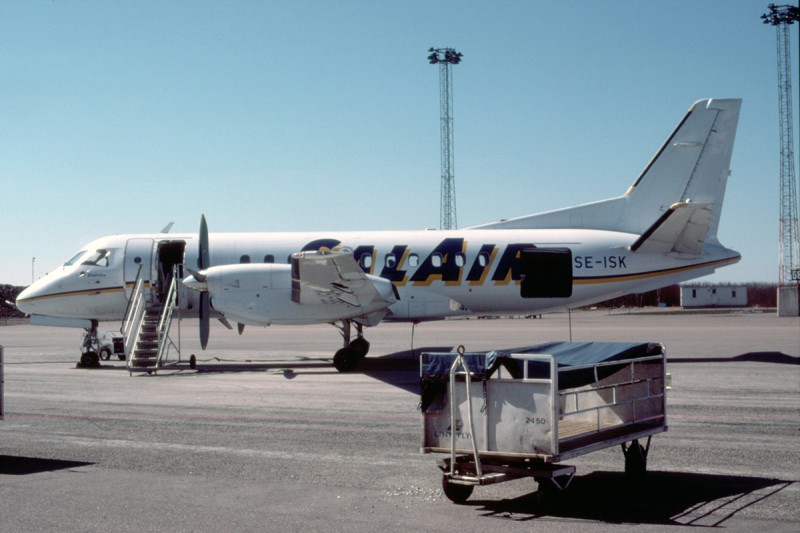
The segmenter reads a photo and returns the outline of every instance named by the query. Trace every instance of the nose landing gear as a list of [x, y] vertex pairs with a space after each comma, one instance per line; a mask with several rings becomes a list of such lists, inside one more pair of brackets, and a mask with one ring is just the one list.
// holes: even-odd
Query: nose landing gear
[[100, 366], [100, 358], [98, 354], [99, 343], [97, 334], [98, 320], [92, 320], [90, 328], [86, 328], [81, 347], [81, 356], [79, 361], [76, 366], [79, 368], [96, 368]]

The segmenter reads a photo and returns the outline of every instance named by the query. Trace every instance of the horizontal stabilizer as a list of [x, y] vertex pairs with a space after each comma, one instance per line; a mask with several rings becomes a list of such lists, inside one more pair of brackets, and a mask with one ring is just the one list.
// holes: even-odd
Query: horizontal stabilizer
[[702, 203], [681, 202], [674, 204], [648, 229], [629, 248], [634, 252], [653, 254], [662, 254], [673, 253], [697, 256], [701, 254], [712, 217], [712, 204]]

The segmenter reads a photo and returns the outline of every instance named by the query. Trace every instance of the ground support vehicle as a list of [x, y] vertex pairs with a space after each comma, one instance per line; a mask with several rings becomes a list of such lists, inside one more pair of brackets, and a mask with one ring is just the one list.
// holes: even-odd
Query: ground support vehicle
[[[539, 495], [566, 490], [575, 474], [574, 466], [559, 464], [564, 460], [619, 444], [624, 452], [626, 474], [634, 478], [644, 476], [651, 437], [667, 430], [666, 395], [668, 380], [664, 345], [651, 343], [586, 343], [558, 342], [509, 350], [466, 354], [462, 345], [456, 353], [423, 353], [421, 359], [421, 409], [423, 416], [423, 453], [449, 454], [439, 463], [444, 493], [452, 502], [461, 503], [469, 497], [475, 487], [523, 477], [533, 477], [539, 484]], [[646, 437], [645, 446], [638, 442]]]
[[84, 333], [81, 348], [81, 358], [78, 366], [90, 368], [99, 366], [99, 360], [109, 360], [112, 355], [116, 355], [119, 360], [125, 360], [124, 337], [121, 333], [108, 331], [98, 334], [91, 328]]

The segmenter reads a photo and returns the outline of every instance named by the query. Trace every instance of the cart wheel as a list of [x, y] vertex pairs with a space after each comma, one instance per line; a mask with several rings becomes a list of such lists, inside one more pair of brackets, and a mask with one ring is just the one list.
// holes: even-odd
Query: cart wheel
[[119, 355], [118, 353], [118, 359], [121, 361], [125, 361], [126, 359], [126, 357], [124, 353], [120, 353]]
[[643, 479], [646, 473], [647, 457], [647, 453], [644, 447], [636, 439], [626, 448], [623, 444], [623, 450], [625, 457], [625, 474], [628, 479], [636, 481]]
[[465, 485], [452, 483], [443, 475], [442, 482], [442, 488], [445, 495], [449, 500], [457, 504], [462, 504], [469, 498], [473, 491], [474, 487], [473, 485]]
[[111, 353], [109, 349], [105, 348], [104, 348], [100, 350], [99, 355], [100, 359], [108, 361], [110, 358]]
[[192, 370], [196, 369], [196, 356], [193, 354], [192, 354], [189, 361], [190, 367]]

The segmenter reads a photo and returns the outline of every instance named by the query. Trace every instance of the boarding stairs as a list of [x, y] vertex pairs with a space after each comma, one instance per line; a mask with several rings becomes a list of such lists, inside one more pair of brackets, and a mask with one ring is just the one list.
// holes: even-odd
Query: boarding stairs
[[171, 327], [177, 303], [178, 283], [180, 278], [174, 274], [166, 295], [160, 303], [148, 297], [148, 293], [145, 289], [145, 282], [140, 276], [137, 280], [130, 301], [129, 308], [123, 323], [123, 333], [125, 341], [125, 352], [128, 370], [131, 375], [135, 372], [155, 373], [160, 369], [180, 362], [179, 335], [177, 345], [170, 336]]

